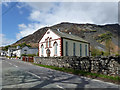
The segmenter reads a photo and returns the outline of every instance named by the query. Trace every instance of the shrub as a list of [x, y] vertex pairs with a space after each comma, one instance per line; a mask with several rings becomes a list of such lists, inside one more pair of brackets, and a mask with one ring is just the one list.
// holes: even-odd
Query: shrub
[[26, 55], [32, 57], [33, 56], [37, 56], [34, 54], [30, 54]]
[[37, 55], [34, 54], [29, 54], [25, 55], [27, 54], [23, 54], [20, 56], [27, 56], [32, 57]]
[[21, 56], [28, 56], [26, 54], [22, 54]]
[[91, 51], [91, 55], [94, 56], [98, 56], [102, 55], [103, 51], [98, 50], [100, 49], [92, 48]]
[[115, 54], [115, 56], [120, 56], [120, 54]]

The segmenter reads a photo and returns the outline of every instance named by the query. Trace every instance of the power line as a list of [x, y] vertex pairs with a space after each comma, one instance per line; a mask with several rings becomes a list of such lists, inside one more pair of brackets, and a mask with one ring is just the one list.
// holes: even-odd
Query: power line
[[4, 15], [14, 7], [16, 6], [18, 2], [17, 2], [14, 4], [4, 12], [1, 14]]

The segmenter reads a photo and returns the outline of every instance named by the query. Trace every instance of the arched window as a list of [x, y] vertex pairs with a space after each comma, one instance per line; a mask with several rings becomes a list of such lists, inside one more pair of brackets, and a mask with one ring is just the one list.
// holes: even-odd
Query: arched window
[[48, 48], [48, 40], [46, 40], [46, 48]]
[[44, 54], [44, 47], [42, 43], [41, 48], [41, 56], [45, 55]]
[[48, 37], [46, 40], [46, 48], [50, 48], [51, 46], [51, 39], [53, 39]]
[[57, 42], [54, 42], [54, 55], [57, 56], [57, 46], [58, 46]]
[[49, 47], [51, 47], [51, 39], [53, 38], [50, 38], [49, 41]]
[[49, 37], [48, 40], [48, 44], [47, 42], [48, 45], [47, 46], [49, 47]]

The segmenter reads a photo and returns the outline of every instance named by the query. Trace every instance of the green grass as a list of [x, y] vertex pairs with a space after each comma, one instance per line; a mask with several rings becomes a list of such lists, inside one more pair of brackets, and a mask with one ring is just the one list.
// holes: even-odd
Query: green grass
[[43, 67], [52, 69], [64, 72], [71, 73], [77, 75], [85, 76], [96, 77], [104, 78], [115, 81], [120, 82], [120, 77], [119, 76], [115, 76], [114, 78], [114, 76], [110, 76], [101, 74], [88, 72], [84, 71], [71, 69], [67, 68], [63, 68], [52, 66], [45, 65], [33, 63], [35, 65], [37, 65]]

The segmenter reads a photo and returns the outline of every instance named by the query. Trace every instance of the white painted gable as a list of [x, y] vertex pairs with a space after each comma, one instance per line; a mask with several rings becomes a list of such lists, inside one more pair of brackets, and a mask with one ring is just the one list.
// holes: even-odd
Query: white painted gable
[[57, 39], [61, 37], [59, 36], [53, 32], [53, 31], [49, 29], [44, 35], [40, 41], [40, 42], [38, 43], [45, 42], [45, 39], [49, 38], [47, 37], [52, 37], [52, 39]]

